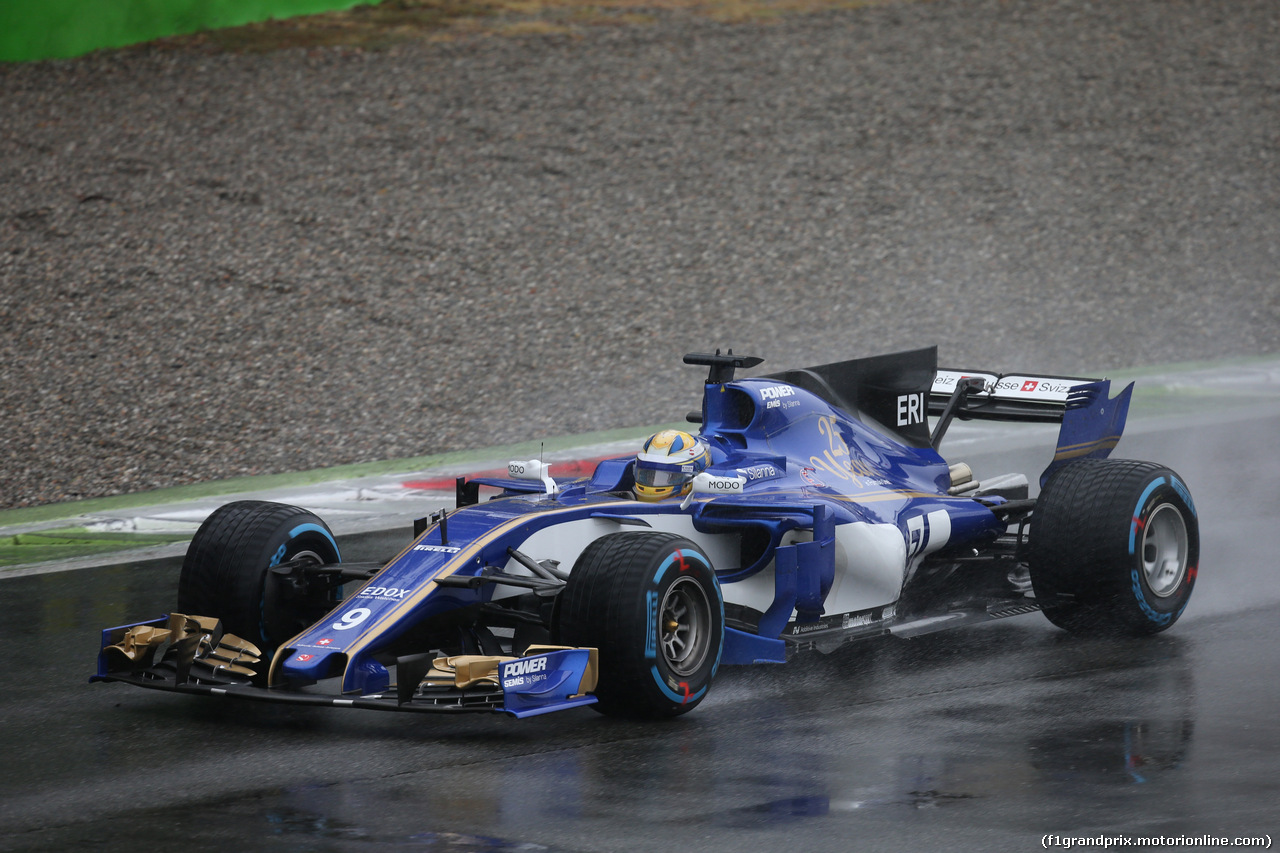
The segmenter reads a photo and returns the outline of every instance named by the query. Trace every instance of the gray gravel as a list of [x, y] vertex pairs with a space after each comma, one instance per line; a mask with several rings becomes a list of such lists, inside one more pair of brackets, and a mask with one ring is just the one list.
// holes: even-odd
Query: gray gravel
[[945, 364], [1072, 373], [1280, 351], [1280, 5], [1273, 0], [936, 0], [729, 26], [669, 13], [650, 26], [594, 29], [583, 37], [485, 38], [367, 53], [336, 49], [247, 56], [137, 50], [0, 69], [0, 506], [17, 507], [233, 476], [313, 468], [675, 419], [696, 404], [701, 371], [678, 364], [682, 353], [721, 346], [766, 357], [774, 369], [937, 343]]

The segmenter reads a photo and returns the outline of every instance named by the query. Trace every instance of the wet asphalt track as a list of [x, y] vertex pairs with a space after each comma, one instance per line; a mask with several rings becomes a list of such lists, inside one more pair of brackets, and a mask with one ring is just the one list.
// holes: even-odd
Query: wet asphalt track
[[[1072, 639], [1033, 614], [973, 630], [867, 644], [777, 667], [728, 670], [702, 708], [671, 724], [616, 723], [586, 709], [522, 721], [487, 716], [454, 718], [269, 707], [175, 697], [116, 685], [88, 685], [97, 628], [166, 611], [174, 598], [174, 565], [121, 566], [5, 580], [0, 629], [4, 773], [0, 781], [0, 849], [128, 849], [558, 851], [733, 850], [1031, 850], [1047, 835], [1275, 836], [1280, 668], [1275, 519], [1280, 513], [1273, 465], [1261, 464], [1280, 429], [1280, 410], [1274, 402], [1235, 411], [1132, 421], [1122, 447], [1126, 456], [1165, 460], [1179, 470], [1194, 490], [1203, 526], [1202, 573], [1190, 610], [1170, 632], [1145, 640]], [[968, 458], [984, 466], [1008, 447], [968, 447]], [[398, 538], [365, 545], [375, 557], [403, 542]]]
[[681, 367], [680, 355], [721, 346], [764, 357], [773, 371], [937, 344], [943, 365], [1084, 375], [1140, 365], [1280, 352], [1280, 5], [1273, 0], [894, 0], [862, 8], [731, 26], [670, 12], [646, 26], [588, 28], [579, 38], [473, 39], [360, 53], [338, 49], [237, 56], [153, 49], [0, 70], [0, 507], [40, 504], [235, 476], [422, 455], [676, 419], [697, 404], [697, 372]]

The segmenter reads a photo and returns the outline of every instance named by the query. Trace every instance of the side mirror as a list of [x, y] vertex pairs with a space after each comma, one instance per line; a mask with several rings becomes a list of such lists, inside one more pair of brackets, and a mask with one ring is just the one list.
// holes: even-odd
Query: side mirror
[[691, 490], [682, 503], [680, 509], [686, 509], [695, 495], [734, 495], [743, 493], [747, 480], [746, 476], [725, 476], [703, 471], [694, 477]]
[[538, 460], [529, 460], [527, 461], [512, 461], [508, 463], [508, 474], [512, 479], [521, 480], [539, 481], [543, 483], [547, 495], [552, 496], [558, 493], [558, 486], [549, 474], [550, 465]]

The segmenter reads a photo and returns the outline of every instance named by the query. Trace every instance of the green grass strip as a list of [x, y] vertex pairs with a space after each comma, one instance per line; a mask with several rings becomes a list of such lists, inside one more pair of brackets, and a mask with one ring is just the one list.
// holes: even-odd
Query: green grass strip
[[183, 542], [191, 538], [191, 533], [136, 533], [114, 532], [92, 533], [79, 528], [67, 528], [0, 537], [0, 569], [16, 565], [92, 556], [124, 550]]
[[78, 56], [96, 49], [118, 47], [151, 40], [159, 37], [214, 29], [351, 7], [370, 0], [6, 0], [0, 3], [0, 61], [21, 61]]

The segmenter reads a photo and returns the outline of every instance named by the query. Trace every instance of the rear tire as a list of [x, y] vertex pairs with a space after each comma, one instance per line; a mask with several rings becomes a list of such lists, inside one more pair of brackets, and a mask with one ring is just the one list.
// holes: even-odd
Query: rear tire
[[624, 533], [605, 535], [587, 547], [577, 561], [558, 603], [557, 634], [561, 644], [599, 648], [600, 670], [596, 709], [608, 715], [643, 718], [668, 718], [690, 711], [704, 699], [719, 665], [724, 635], [723, 599], [709, 558], [692, 542], [672, 533]]
[[333, 534], [321, 519], [303, 508], [262, 501], [239, 501], [222, 506], [204, 521], [190, 544], [179, 578], [178, 610], [186, 614], [218, 617], [226, 631], [248, 640], [268, 652], [306, 628], [338, 602], [337, 591], [324, 588], [314, 589], [293, 578], [270, 572], [271, 567], [299, 558], [312, 560], [319, 565], [341, 561]]
[[1043, 612], [1055, 625], [1072, 632], [1151, 634], [1167, 629], [1177, 620], [1188, 603], [1198, 572], [1199, 543], [1197, 515], [1189, 491], [1174, 471], [1154, 463], [1128, 460], [1083, 459], [1061, 468], [1046, 483], [1032, 516], [1028, 565], [1034, 592]]

